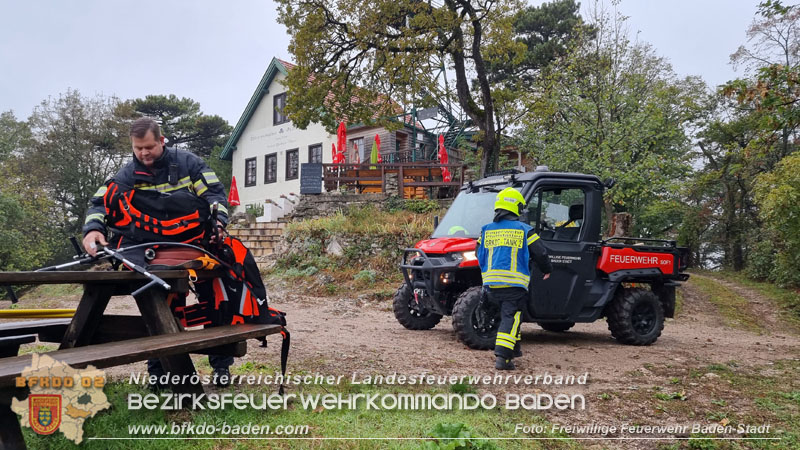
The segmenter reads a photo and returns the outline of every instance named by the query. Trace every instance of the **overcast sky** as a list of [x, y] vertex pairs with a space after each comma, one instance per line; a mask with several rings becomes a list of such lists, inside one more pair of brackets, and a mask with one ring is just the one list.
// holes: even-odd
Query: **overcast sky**
[[[214, 0], [140, 0], [133, 2], [102, 0], [0, 0], [0, 111], [13, 110], [19, 120], [27, 118], [35, 106], [49, 96], [56, 96], [70, 88], [79, 90], [84, 95], [114, 95], [122, 99], [138, 98], [150, 94], [173, 94], [198, 100], [204, 113], [218, 114], [235, 126], [273, 55], [291, 61], [285, 29], [276, 20], [275, 4], [271, 1], [243, 0], [230, 1]], [[754, 17], [758, 0], [623, 0], [617, 9], [628, 17], [630, 29], [640, 40], [651, 43], [659, 54], [669, 59], [678, 75], [700, 75], [711, 85], [717, 85], [737, 76], [729, 64], [729, 55], [745, 42], [745, 30]]]

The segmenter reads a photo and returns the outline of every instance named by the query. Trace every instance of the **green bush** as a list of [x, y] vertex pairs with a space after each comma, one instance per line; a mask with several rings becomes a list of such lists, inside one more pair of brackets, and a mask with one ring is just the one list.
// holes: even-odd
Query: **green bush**
[[775, 249], [771, 240], [765, 239], [757, 242], [751, 247], [748, 256], [746, 270], [746, 274], [751, 278], [762, 281], [770, 280], [774, 281], [772, 273], [775, 267]]
[[757, 177], [755, 185], [755, 198], [760, 208], [760, 213], [765, 228], [776, 238], [772, 240], [775, 247], [775, 266], [771, 272], [771, 279], [782, 286], [800, 286], [800, 273], [797, 269], [800, 265], [800, 153], [795, 153], [784, 158], [772, 172], [765, 173]]
[[354, 280], [358, 285], [366, 287], [375, 283], [377, 279], [377, 272], [373, 270], [362, 270], [354, 276]]
[[252, 205], [246, 205], [245, 210], [247, 214], [257, 217], [263, 216], [264, 212], [264, 205], [262, 204], [254, 204], [256, 205], [250, 204]]

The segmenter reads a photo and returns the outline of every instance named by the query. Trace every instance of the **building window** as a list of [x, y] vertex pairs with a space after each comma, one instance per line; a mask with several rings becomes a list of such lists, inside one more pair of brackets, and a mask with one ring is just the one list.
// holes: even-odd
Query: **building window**
[[273, 125], [277, 125], [282, 124], [288, 122], [288, 117], [284, 113], [284, 109], [286, 105], [286, 93], [281, 93], [273, 97]]
[[351, 148], [353, 149], [353, 153], [351, 159], [351, 163], [361, 163], [365, 162], [364, 147], [364, 137], [353, 139], [351, 141]]
[[275, 183], [277, 180], [277, 154], [275, 153], [270, 154], [266, 155], [265, 160], [265, 184], [271, 183]]
[[298, 178], [299, 168], [299, 149], [294, 149], [286, 151], [286, 180], [292, 180]]
[[316, 144], [309, 146], [309, 155], [308, 159], [309, 163], [323, 163], [322, 150], [322, 144]]
[[257, 162], [256, 158], [249, 158], [245, 160], [245, 187], [250, 187], [256, 185]]

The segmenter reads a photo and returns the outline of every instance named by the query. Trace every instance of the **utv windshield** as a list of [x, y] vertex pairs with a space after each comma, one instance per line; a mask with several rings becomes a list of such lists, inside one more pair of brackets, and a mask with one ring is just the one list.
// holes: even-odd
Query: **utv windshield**
[[462, 192], [458, 195], [434, 232], [431, 238], [456, 237], [468, 237], [477, 238], [480, 234], [481, 227], [492, 222], [494, 214], [494, 203], [498, 192], [493, 189], [476, 193]]

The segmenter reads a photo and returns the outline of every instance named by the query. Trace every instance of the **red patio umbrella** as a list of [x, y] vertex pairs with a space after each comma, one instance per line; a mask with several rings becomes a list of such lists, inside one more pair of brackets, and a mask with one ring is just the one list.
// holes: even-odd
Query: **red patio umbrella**
[[439, 150], [438, 155], [439, 161], [442, 165], [441, 172], [442, 170], [443, 181], [450, 182], [452, 178], [449, 170], [446, 166], [448, 163], [448, 155], [446, 149], [444, 145], [444, 136], [440, 134], [438, 139], [439, 143]]
[[338, 127], [337, 132], [337, 148], [339, 156], [339, 163], [345, 163], [345, 158], [344, 154], [346, 147], [346, 127], [345, 122], [341, 121]]
[[338, 154], [335, 143], [332, 143], [332, 163], [337, 163], [338, 159]]
[[377, 161], [379, 163], [383, 163], [380, 148], [381, 143], [380, 138], [378, 134], [376, 134], [375, 137], [375, 142], [378, 150]]
[[240, 201], [237, 188], [235, 176], [232, 177], [230, 192], [229, 190], [228, 205], [230, 206], [236, 206], [240, 205]]

